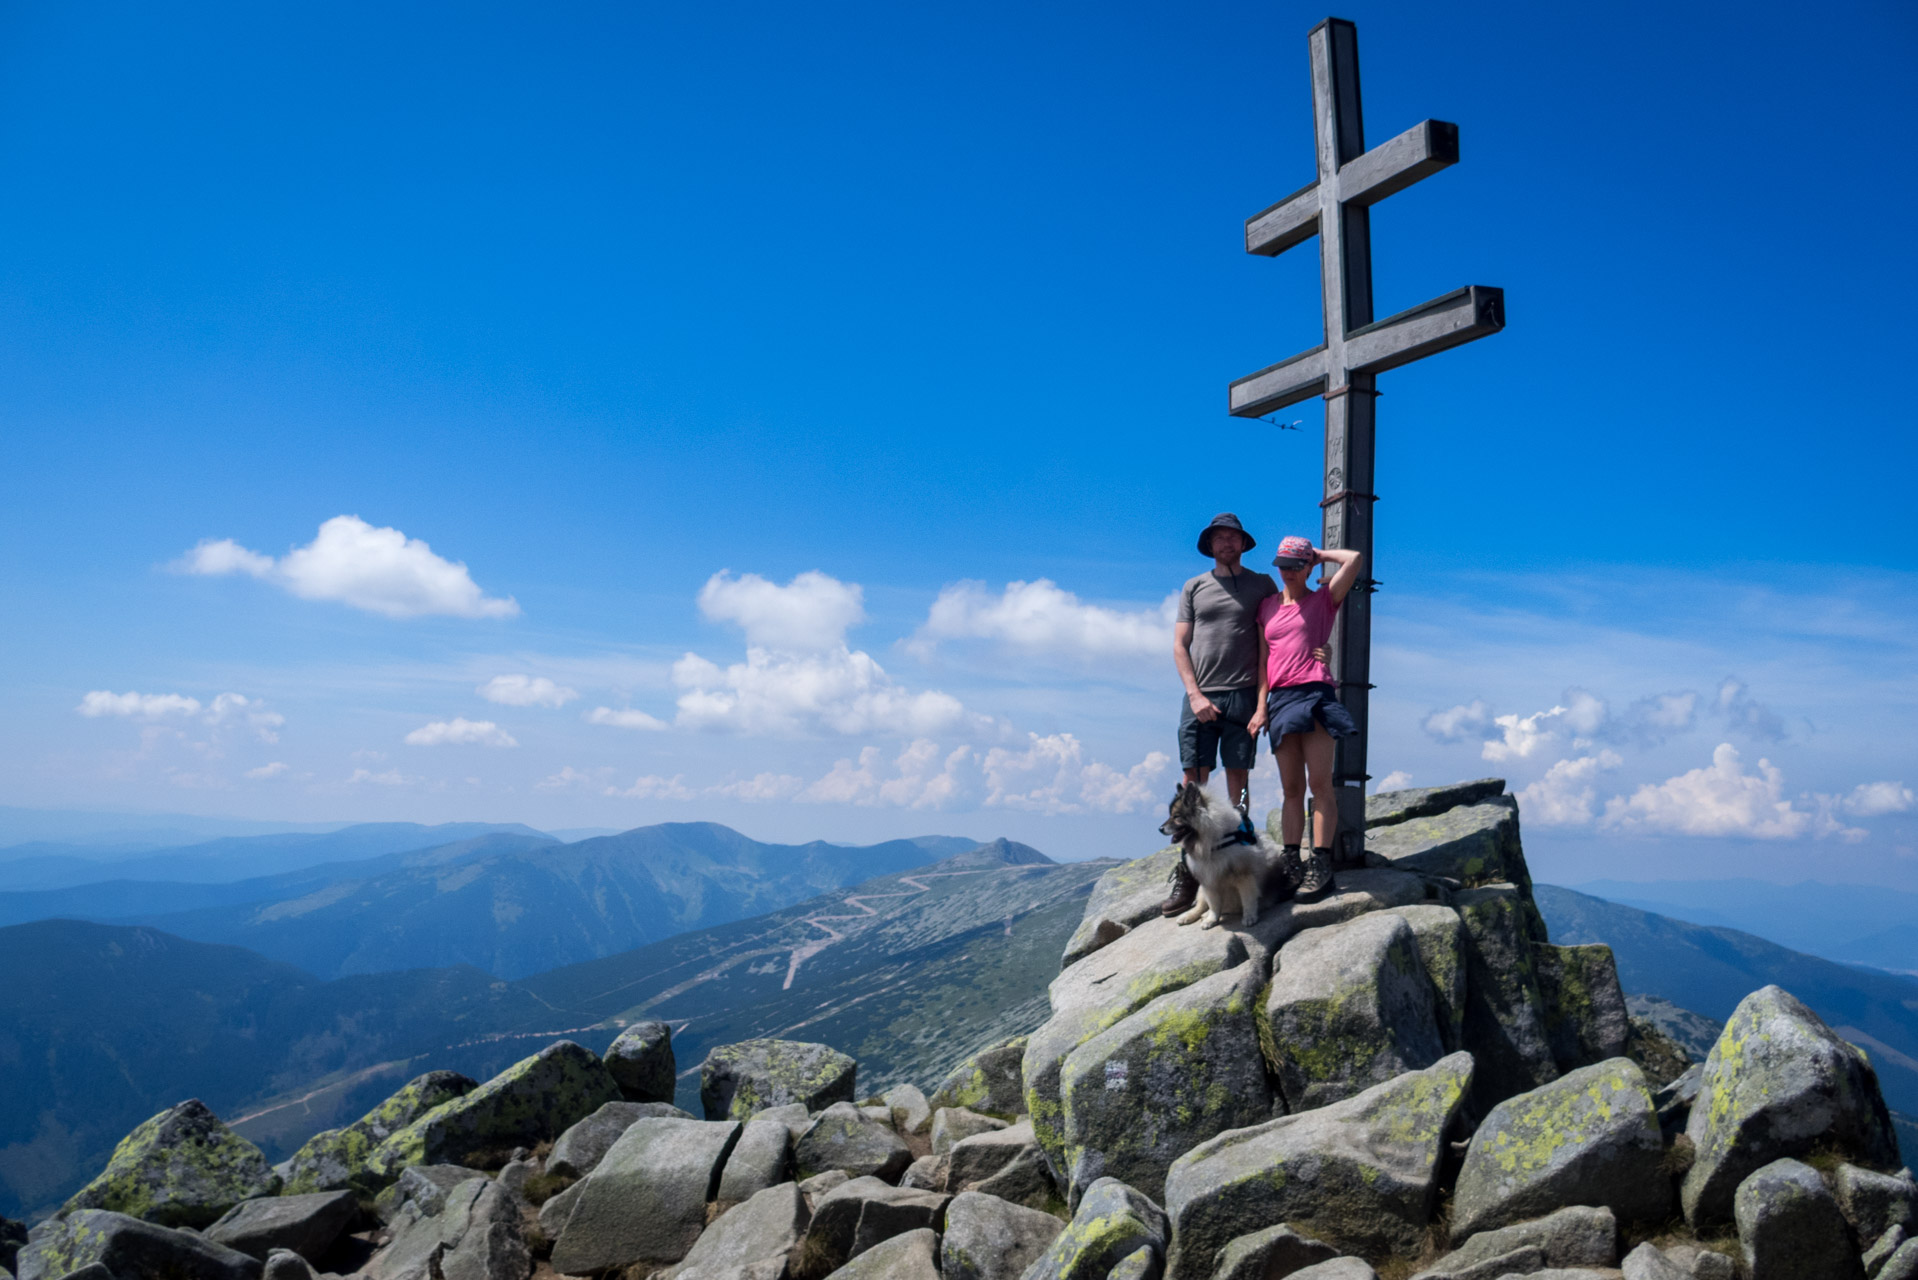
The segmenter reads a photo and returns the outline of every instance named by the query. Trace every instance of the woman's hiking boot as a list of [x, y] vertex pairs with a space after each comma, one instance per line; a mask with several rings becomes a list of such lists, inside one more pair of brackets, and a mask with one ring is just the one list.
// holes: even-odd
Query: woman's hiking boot
[[1198, 885], [1186, 864], [1185, 859], [1181, 855], [1168, 877], [1171, 888], [1168, 896], [1161, 905], [1162, 917], [1172, 917], [1180, 915], [1191, 909], [1196, 900]]
[[1302, 876], [1294, 896], [1295, 901], [1306, 903], [1319, 901], [1335, 890], [1336, 886], [1329, 848], [1315, 848], [1310, 855], [1301, 857]]
[[1293, 899], [1299, 886], [1302, 876], [1302, 867], [1297, 846], [1285, 846], [1281, 857], [1262, 887], [1262, 903], [1283, 903]]

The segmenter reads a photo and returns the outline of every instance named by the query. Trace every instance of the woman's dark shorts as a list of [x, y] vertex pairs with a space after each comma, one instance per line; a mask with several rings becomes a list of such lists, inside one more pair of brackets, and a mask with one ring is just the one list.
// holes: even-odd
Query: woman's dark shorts
[[1337, 699], [1333, 685], [1322, 682], [1274, 688], [1269, 691], [1267, 705], [1271, 748], [1276, 752], [1281, 739], [1286, 735], [1312, 732], [1316, 723], [1321, 724], [1335, 740], [1357, 734], [1357, 727], [1349, 712]]
[[1182, 769], [1213, 769], [1216, 759], [1222, 759], [1224, 768], [1239, 770], [1252, 769], [1257, 759], [1257, 742], [1245, 729], [1256, 707], [1256, 689], [1205, 692], [1220, 712], [1219, 718], [1207, 722], [1200, 721], [1191, 709], [1189, 698], [1181, 694], [1181, 711], [1178, 733]]

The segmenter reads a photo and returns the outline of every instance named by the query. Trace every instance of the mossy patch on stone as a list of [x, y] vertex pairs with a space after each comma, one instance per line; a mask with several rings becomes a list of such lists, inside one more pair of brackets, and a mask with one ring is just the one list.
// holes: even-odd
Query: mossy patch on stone
[[61, 1212], [101, 1208], [170, 1227], [204, 1228], [242, 1200], [275, 1193], [281, 1183], [258, 1147], [233, 1133], [199, 1099], [191, 1099], [148, 1119], [119, 1143], [104, 1172], [66, 1202]]
[[1406, 1071], [1427, 1068], [1444, 1055], [1433, 986], [1426, 974], [1411, 924], [1396, 912], [1381, 912], [1300, 934], [1281, 948], [1274, 977], [1259, 1004], [1260, 1039], [1290, 1111], [1301, 1111], [1349, 1097]]
[[472, 1091], [477, 1083], [457, 1071], [430, 1071], [414, 1078], [350, 1126], [321, 1132], [306, 1142], [288, 1162], [284, 1194], [301, 1194], [346, 1189], [372, 1194], [380, 1188], [363, 1178], [366, 1162], [376, 1148], [388, 1138], [437, 1107]]
[[1899, 1149], [1873, 1067], [1861, 1052], [1834, 1033], [1815, 1013], [1778, 986], [1768, 986], [1746, 997], [1732, 1014], [1704, 1065], [1699, 1094], [1691, 1109], [1686, 1132], [1697, 1152], [1681, 1188], [1685, 1215], [1695, 1228], [1722, 1223], [1731, 1217], [1734, 1191], [1745, 1178], [1776, 1159], [1806, 1157], [1824, 1148], [1869, 1168], [1896, 1168]]
[[1160, 1195], [1166, 1170], [1179, 1155], [1224, 1130], [1260, 1122], [1271, 1115], [1272, 1098], [1258, 1051], [1253, 1005], [1264, 978], [1263, 965], [1254, 960], [1162, 996], [1076, 1048], [1065, 1061], [1061, 1076], [1063, 1154], [1075, 1199], [1101, 1177], [1114, 1177], [1150, 1196]]
[[823, 1044], [773, 1039], [757, 1039], [713, 1047], [701, 1067], [700, 1096], [708, 1120], [744, 1120], [764, 1109], [800, 1103], [815, 1113], [836, 1102], [854, 1101], [857, 1063], [851, 1057]]
[[1023, 1091], [1022, 1059], [1030, 1037], [1020, 1036], [997, 1043], [965, 1060], [940, 1083], [926, 1104], [933, 1110], [945, 1107], [959, 1107], [1004, 1118], [1015, 1116], [1022, 1109]]
[[1630, 1031], [1629, 1016], [1611, 948], [1602, 944], [1573, 946], [1534, 944], [1533, 953], [1550, 1047], [1560, 1071], [1568, 1071], [1621, 1056], [1626, 1050]]
[[409, 1164], [467, 1164], [477, 1153], [552, 1140], [607, 1102], [620, 1099], [620, 1089], [598, 1056], [573, 1042], [561, 1040], [523, 1060], [468, 1093], [440, 1104], [384, 1140], [366, 1160], [361, 1177], [365, 1183], [385, 1187]]

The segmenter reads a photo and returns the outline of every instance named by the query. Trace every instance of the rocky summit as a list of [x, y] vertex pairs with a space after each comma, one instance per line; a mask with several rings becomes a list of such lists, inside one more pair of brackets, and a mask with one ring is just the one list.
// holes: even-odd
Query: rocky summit
[[[1339, 871], [1337, 891], [1314, 904], [1268, 903], [1253, 927], [1183, 927], [1158, 913], [1176, 849], [1110, 867], [1092, 891], [1031, 1034], [986, 1044], [944, 1077], [862, 1094], [858, 1061], [840, 1047], [773, 1037], [709, 1046], [699, 1064], [677, 1062], [667, 1022], [634, 1023], [603, 1056], [558, 1040], [483, 1084], [442, 1071], [417, 1078], [356, 1123], [318, 1136], [278, 1170], [197, 1101], [183, 1102], [135, 1129], [92, 1183], [23, 1239], [0, 1220], [17, 1279], [516, 1280], [559, 1275], [672, 1280], [1378, 1280], [1626, 1279], [1631, 1280], [1918, 1280], [1918, 1186], [1904, 1168], [1870, 1057], [1774, 985], [1747, 995], [1701, 1061], [1627, 1006], [1609, 948], [1553, 944], [1533, 898], [1515, 799], [1493, 779], [1369, 798], [1366, 864]], [[703, 1118], [670, 1105], [674, 1080], [697, 1076]]]

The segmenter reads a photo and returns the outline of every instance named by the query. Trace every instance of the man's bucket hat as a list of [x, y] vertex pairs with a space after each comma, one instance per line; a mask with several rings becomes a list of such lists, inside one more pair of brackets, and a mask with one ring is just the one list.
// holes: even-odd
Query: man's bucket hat
[[1252, 536], [1244, 528], [1236, 515], [1229, 512], [1223, 512], [1214, 516], [1211, 522], [1199, 535], [1197, 546], [1199, 553], [1209, 557], [1213, 555], [1211, 545], [1213, 531], [1220, 529], [1228, 529], [1240, 533], [1244, 540], [1243, 551], [1250, 551], [1256, 544]]

